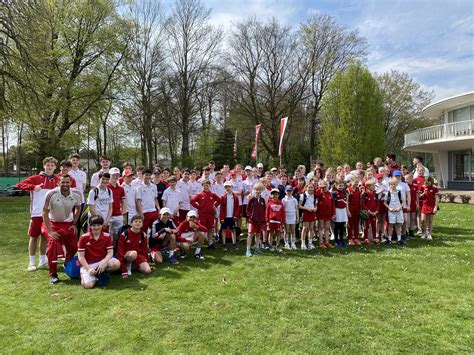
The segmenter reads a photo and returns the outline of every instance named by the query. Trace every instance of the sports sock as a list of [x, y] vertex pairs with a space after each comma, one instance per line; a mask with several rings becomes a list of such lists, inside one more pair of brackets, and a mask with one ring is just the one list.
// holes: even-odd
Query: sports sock
[[397, 235], [397, 241], [401, 241], [401, 235]]
[[169, 252], [169, 257], [173, 256], [175, 252], [173, 251], [175, 250], [173, 250]]
[[40, 255], [39, 263], [41, 264], [45, 264], [47, 260], [47, 259], [46, 255]]
[[197, 248], [196, 249], [195, 254], [199, 254], [201, 252], [201, 248], [199, 247]]
[[32, 257], [30, 254], [29, 259], [29, 264], [32, 266], [36, 265], [35, 264], [35, 258], [34, 254]]

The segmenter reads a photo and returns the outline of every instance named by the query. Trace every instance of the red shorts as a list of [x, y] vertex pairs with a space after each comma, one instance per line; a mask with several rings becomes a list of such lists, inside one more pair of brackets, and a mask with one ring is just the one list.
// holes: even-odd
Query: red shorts
[[36, 238], [40, 236], [41, 234], [41, 227], [43, 222], [43, 218], [41, 217], [31, 217], [28, 231], [28, 235], [33, 238]]
[[214, 228], [214, 224], [215, 218], [214, 220], [214, 215], [208, 214], [199, 214], [199, 223], [207, 228], [209, 231]]
[[260, 234], [265, 231], [266, 225], [265, 223], [260, 223], [256, 224], [252, 223], [250, 224], [249, 225], [249, 233]]
[[314, 222], [316, 219], [316, 212], [312, 212], [304, 210], [302, 212], [302, 221], [305, 222]]
[[158, 219], [159, 215], [158, 211], [151, 211], [153, 212], [148, 212], [144, 213], [144, 217], [142, 231], [144, 231], [146, 233], [149, 228], [152, 228], [153, 223]]
[[152, 254], [156, 252], [159, 252], [161, 250], [162, 246], [163, 245], [159, 244], [157, 245], [156, 245], [152, 248], [150, 249], [151, 253]]
[[268, 226], [268, 230], [267, 228], [268, 233], [280, 233], [281, 229], [281, 224], [279, 223], [269, 223]]
[[429, 205], [426, 203], [424, 203], [421, 209], [421, 213], [427, 215], [434, 214], [434, 212], [435, 206], [431, 205]]
[[133, 265], [137, 270], [141, 263], [148, 262], [148, 261], [147, 257], [141, 254], [138, 254], [137, 257], [133, 263]]

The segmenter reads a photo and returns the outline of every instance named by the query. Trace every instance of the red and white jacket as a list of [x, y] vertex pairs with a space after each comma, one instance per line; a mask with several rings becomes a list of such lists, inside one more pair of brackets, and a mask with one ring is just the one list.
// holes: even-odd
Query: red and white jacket
[[284, 224], [285, 222], [285, 209], [283, 203], [279, 200], [275, 200], [272, 198], [267, 202], [266, 215], [266, 221], [269, 223], [279, 223]]
[[[31, 217], [41, 217], [42, 215], [46, 196], [48, 192], [58, 186], [59, 179], [56, 175], [48, 176], [43, 172], [39, 174], [31, 176], [20, 182], [16, 184], [16, 188], [22, 190], [26, 191], [30, 191], [30, 211]], [[37, 191], [34, 190], [36, 186], [42, 184], [41, 190]]]
[[203, 191], [192, 197], [190, 202], [192, 206], [198, 210], [199, 215], [213, 215], [215, 211], [215, 208], [221, 204], [221, 200], [219, 196], [209, 191]]

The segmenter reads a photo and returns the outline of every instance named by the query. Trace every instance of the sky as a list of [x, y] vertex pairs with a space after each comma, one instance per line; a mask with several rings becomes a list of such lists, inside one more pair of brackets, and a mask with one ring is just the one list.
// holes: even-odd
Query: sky
[[395, 69], [407, 73], [425, 89], [434, 91], [436, 101], [455, 95], [474, 90], [474, 0], [466, 0], [338, 0], [203, 0], [204, 4], [211, 9], [210, 22], [228, 31], [233, 22], [255, 15], [259, 21], [275, 17], [282, 23], [295, 29], [303, 22], [312, 15], [321, 13], [333, 16], [337, 22], [344, 25], [350, 30], [357, 30], [367, 40], [369, 53], [366, 64], [372, 72], [382, 73]]

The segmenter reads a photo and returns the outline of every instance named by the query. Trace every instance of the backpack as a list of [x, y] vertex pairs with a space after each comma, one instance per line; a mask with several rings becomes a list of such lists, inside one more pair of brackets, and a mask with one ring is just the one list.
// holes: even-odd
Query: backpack
[[[94, 201], [96, 201], [99, 195], [99, 189], [98, 187], [94, 187], [93, 189], [94, 193]], [[106, 189], [108, 193], [109, 199], [111, 196], [111, 190], [108, 188], [106, 188]]]
[[64, 270], [68, 277], [72, 279], [73, 278], [80, 278], [80, 264], [78, 260], [78, 256], [75, 256], [75, 257], [67, 261], [64, 266]]
[[[387, 197], [387, 205], [390, 205], [391, 197], [391, 193], [389, 190]], [[401, 205], [402, 203], [402, 195], [400, 190], [397, 190], [398, 194], [398, 198]]]

